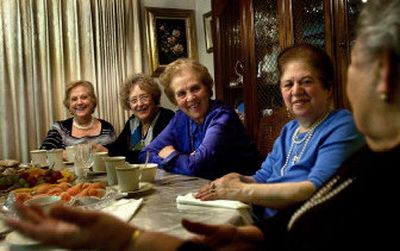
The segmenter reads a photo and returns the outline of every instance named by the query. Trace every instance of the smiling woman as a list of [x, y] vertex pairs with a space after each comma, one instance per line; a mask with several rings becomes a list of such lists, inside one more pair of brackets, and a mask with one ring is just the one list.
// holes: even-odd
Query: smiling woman
[[[62, 104], [66, 85], [71, 81], [78, 79], [84, 79], [92, 82], [101, 105], [96, 108], [95, 115], [110, 122], [118, 132], [123, 127], [127, 114], [116, 105], [115, 98], [118, 94], [121, 78], [125, 78], [127, 73], [142, 71], [143, 50], [141, 40], [143, 36], [140, 32], [140, 1], [108, 0], [101, 4], [97, 1], [59, 1], [47, 0], [35, 1], [13, 0], [0, 0], [0, 14], [2, 21], [0, 25], [1, 48], [0, 53], [0, 139], [0, 159], [16, 159], [24, 163], [30, 161], [29, 151], [39, 148], [53, 122], [66, 119], [68, 115]], [[57, 38], [49, 41], [49, 37]]]
[[177, 105], [180, 109], [162, 133], [140, 153], [139, 158], [141, 162], [145, 161], [147, 150], [150, 154], [149, 162], [159, 164], [159, 167], [171, 172], [207, 178], [215, 178], [232, 171], [248, 174], [253, 173], [260, 165], [261, 159], [254, 143], [247, 134], [244, 127], [235, 111], [222, 103], [211, 99], [212, 94], [213, 80], [207, 68], [196, 61], [189, 59], [178, 59], [167, 66], [160, 78], [165, 93], [171, 102]]
[[[93, 86], [89, 81], [79, 80], [70, 83], [67, 87], [65, 93], [64, 105], [73, 116], [73, 117], [62, 121], [58, 121], [53, 124], [42, 144], [41, 149], [46, 149], [46, 150], [58, 148], [64, 149], [68, 146], [88, 142], [96, 143], [104, 145], [108, 144], [114, 141], [116, 137], [113, 126], [108, 121], [93, 117], [93, 113], [97, 105], [97, 98], [94, 92]], [[66, 160], [66, 152], [64, 151], [63, 155]]]
[[96, 151], [108, 151], [110, 156], [125, 156], [127, 161], [131, 163], [137, 163], [139, 151], [146, 146], [163, 130], [174, 115], [174, 112], [160, 106], [161, 91], [157, 83], [149, 75], [137, 73], [127, 78], [120, 90], [120, 100], [123, 108], [132, 112], [132, 116], [127, 121], [123, 130], [115, 142], [104, 147], [98, 144], [95, 144]]
[[260, 169], [251, 176], [246, 176], [235, 173], [228, 174], [212, 182], [213, 186], [207, 185], [199, 189], [196, 197], [203, 200], [230, 199], [249, 203], [263, 207], [262, 217], [269, 218], [276, 214], [279, 210], [292, 207], [310, 197], [336, 170], [349, 155], [359, 149], [365, 142], [356, 129], [350, 112], [343, 109], [331, 110], [331, 96], [333, 85], [333, 65], [327, 53], [318, 47], [308, 44], [295, 44], [283, 50], [278, 57], [278, 66], [280, 77], [280, 87], [285, 106], [295, 119], [285, 124], [279, 136], [273, 145], [272, 151], [268, 153]]

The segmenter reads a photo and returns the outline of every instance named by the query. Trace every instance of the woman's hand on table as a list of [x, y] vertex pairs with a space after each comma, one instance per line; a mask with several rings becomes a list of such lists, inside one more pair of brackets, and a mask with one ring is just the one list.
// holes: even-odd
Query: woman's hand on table
[[245, 184], [243, 181], [243, 176], [237, 173], [230, 173], [226, 175], [209, 183], [205, 185], [200, 188], [195, 196], [195, 198], [202, 200], [228, 199], [237, 199], [242, 189]]
[[7, 219], [6, 222], [9, 226], [28, 236], [33, 238], [47, 245], [56, 246], [64, 248], [92, 248], [106, 250], [122, 250], [129, 245], [133, 231], [134, 233], [135, 228], [116, 218], [110, 215], [94, 211], [85, 211], [59, 205], [54, 206], [50, 211], [48, 215], [44, 214], [40, 208], [28, 207], [21, 204], [16, 204], [16, 208], [21, 220], [15, 219]]

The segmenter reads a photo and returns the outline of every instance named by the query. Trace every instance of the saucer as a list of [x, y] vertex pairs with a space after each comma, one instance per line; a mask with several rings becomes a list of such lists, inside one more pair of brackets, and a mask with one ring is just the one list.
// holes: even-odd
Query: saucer
[[95, 171], [89, 170], [88, 173], [88, 175], [96, 176], [101, 175], [105, 175], [106, 173], [106, 171]]
[[[126, 191], [122, 192], [120, 192], [128, 195], [128, 196], [146, 192], [154, 188], [154, 184], [147, 182], [140, 182], [139, 184], [139, 188], [135, 190], [130, 191]], [[118, 185], [117, 188], [118, 190]]]

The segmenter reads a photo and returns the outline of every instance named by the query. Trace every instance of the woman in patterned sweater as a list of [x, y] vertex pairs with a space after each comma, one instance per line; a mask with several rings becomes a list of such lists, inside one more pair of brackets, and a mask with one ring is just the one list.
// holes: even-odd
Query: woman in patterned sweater
[[[69, 84], [66, 89], [64, 103], [65, 106], [73, 116], [65, 120], [54, 122], [40, 148], [47, 150], [57, 148], [65, 148], [72, 145], [89, 142], [104, 145], [112, 143], [116, 138], [116, 134], [112, 125], [107, 121], [94, 117], [93, 114], [97, 105], [97, 98], [94, 91], [93, 85], [88, 81], [79, 80]], [[66, 155], [64, 150], [64, 152], [64, 158]]]

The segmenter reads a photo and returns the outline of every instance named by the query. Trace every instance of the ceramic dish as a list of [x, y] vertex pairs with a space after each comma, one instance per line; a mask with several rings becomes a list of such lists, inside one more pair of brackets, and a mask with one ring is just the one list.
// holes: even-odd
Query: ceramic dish
[[[154, 188], [154, 185], [152, 183], [144, 182], [140, 182], [139, 185], [139, 189], [138, 189], [131, 191], [119, 192], [122, 194], [127, 194], [129, 196], [138, 194], [146, 192]], [[117, 188], [118, 190], [118, 186], [116, 186]]]
[[90, 171], [92, 170], [88, 171], [88, 175], [96, 176], [99, 175], [105, 175], [106, 173], [106, 171]]

